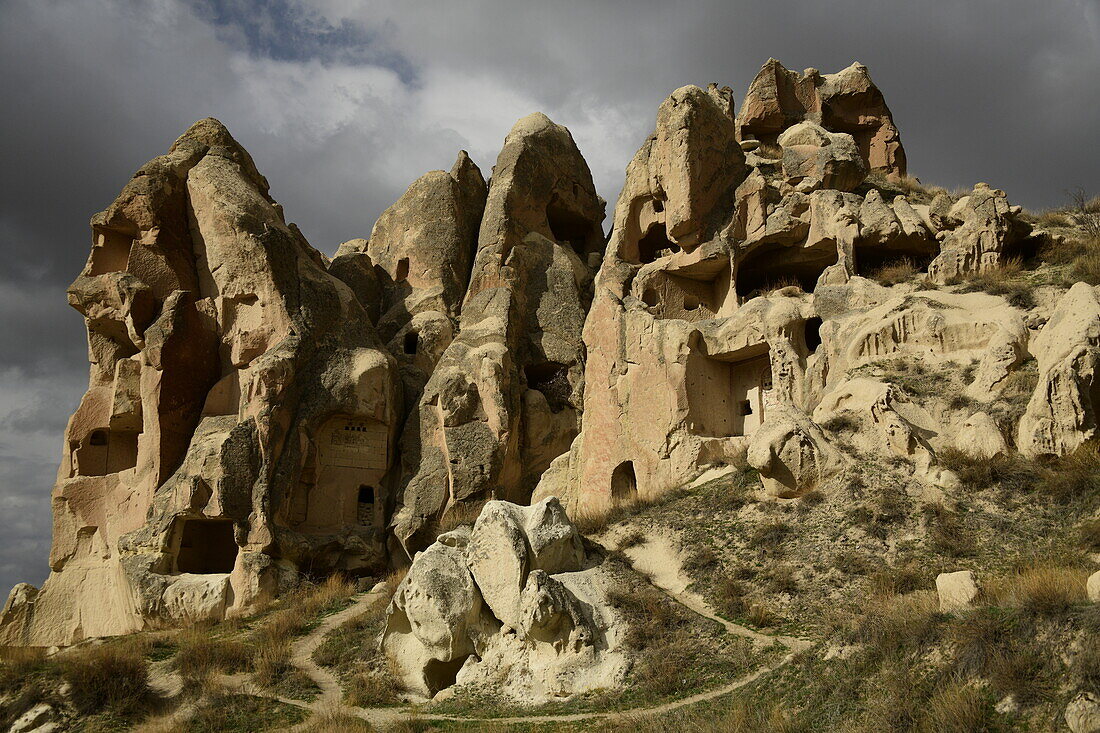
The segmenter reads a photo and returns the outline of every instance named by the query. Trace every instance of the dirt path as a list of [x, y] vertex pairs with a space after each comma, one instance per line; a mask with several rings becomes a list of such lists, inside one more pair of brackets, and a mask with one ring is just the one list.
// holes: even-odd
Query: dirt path
[[[285, 698], [268, 691], [258, 689], [243, 675], [222, 678], [227, 687], [249, 694], [270, 698], [315, 713], [335, 713], [360, 718], [374, 725], [386, 725], [410, 718], [426, 721], [510, 724], [568, 722], [611, 719], [626, 715], [658, 715], [726, 695], [789, 663], [798, 653], [813, 644], [808, 640], [779, 635], [768, 635], [729, 621], [719, 616], [700, 595], [688, 590], [691, 580], [683, 570], [683, 554], [678, 541], [670, 532], [655, 533], [643, 543], [625, 552], [635, 569], [671, 598], [695, 613], [720, 624], [730, 633], [752, 639], [761, 647], [779, 642], [789, 650], [783, 657], [723, 686], [659, 705], [611, 711], [553, 715], [530, 715], [494, 718], [476, 718], [426, 713], [409, 707], [363, 708], [349, 706], [343, 702], [343, 690], [337, 675], [313, 662], [312, 654], [333, 630], [367, 610], [374, 603], [385, 602], [385, 594], [373, 591], [356, 597], [351, 606], [326, 618], [317, 628], [293, 644], [292, 663], [310, 677], [322, 692], [310, 702]], [[305, 730], [309, 724], [308, 720], [290, 730]], [[612, 531], [605, 539], [615, 539]]]

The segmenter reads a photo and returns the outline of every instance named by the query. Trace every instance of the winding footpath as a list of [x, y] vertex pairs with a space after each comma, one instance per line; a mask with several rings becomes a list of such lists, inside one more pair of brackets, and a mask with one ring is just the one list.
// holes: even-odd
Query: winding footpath
[[[635, 570], [647, 577], [653, 585], [679, 604], [699, 615], [722, 625], [728, 633], [752, 639], [758, 648], [778, 643], [788, 649], [784, 656], [723, 686], [659, 705], [608, 711], [484, 718], [434, 714], [411, 707], [386, 707], [364, 708], [350, 706], [343, 702], [343, 688], [337, 675], [313, 661], [313, 653], [331, 632], [357, 616], [368, 611], [372, 605], [388, 601], [384, 591], [373, 591], [357, 596], [350, 606], [324, 619], [317, 628], [294, 643], [292, 650], [292, 663], [315, 682], [320, 691], [315, 699], [308, 701], [286, 698], [253, 686], [245, 675], [225, 676], [221, 680], [229, 689], [275, 700], [317, 714], [335, 714], [363, 719], [373, 725], [387, 725], [406, 719], [447, 722], [511, 724], [569, 722], [612, 719], [624, 716], [648, 716], [662, 714], [727, 695], [788, 664], [800, 652], [812, 646], [812, 642], [794, 637], [764, 634], [722, 618], [697, 594], [687, 590], [688, 579], [683, 573], [674, 540], [666, 535], [658, 535], [625, 553]], [[309, 719], [290, 730], [299, 731], [309, 729]]]

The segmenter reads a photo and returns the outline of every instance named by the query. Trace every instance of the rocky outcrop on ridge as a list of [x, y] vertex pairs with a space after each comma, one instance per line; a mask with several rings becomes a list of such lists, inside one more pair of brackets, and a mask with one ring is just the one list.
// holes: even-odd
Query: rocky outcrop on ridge
[[894, 176], [905, 176], [907, 172], [906, 159], [899, 133], [882, 93], [872, 82], [867, 67], [857, 62], [835, 74], [822, 74], [812, 67], [801, 74], [788, 70], [777, 59], [769, 59], [754, 78], [742, 103], [737, 120], [740, 139], [774, 143], [784, 130], [803, 121], [813, 122], [832, 132], [851, 134], [868, 169]]

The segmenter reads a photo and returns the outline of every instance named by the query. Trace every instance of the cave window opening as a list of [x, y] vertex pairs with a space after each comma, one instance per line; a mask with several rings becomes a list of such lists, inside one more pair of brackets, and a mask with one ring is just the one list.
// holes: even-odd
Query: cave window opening
[[375, 498], [375, 490], [373, 486], [361, 485], [358, 490], [357, 503], [357, 518], [360, 525], [369, 525], [373, 523]]
[[398, 261], [394, 277], [394, 282], [403, 282], [407, 279], [409, 272], [409, 258], [403, 258]]
[[524, 373], [528, 388], [538, 391], [544, 395], [552, 412], [557, 413], [566, 408], [572, 406], [571, 401], [572, 387], [568, 378], [568, 366], [557, 362], [549, 361], [537, 364], [531, 364], [524, 367]]
[[804, 326], [804, 338], [807, 349], [811, 353], [815, 352], [822, 342], [820, 331], [822, 324], [822, 319], [815, 316], [806, 320]]
[[638, 492], [635, 469], [632, 461], [624, 461], [614, 469], [611, 479], [611, 491], [612, 499], [615, 504], [628, 503], [636, 499]]
[[692, 295], [685, 295], [683, 303], [683, 307], [685, 311], [695, 311], [700, 305], [700, 300]]
[[92, 430], [82, 443], [77, 444], [74, 456], [74, 475], [87, 476], [102, 476], [118, 473], [135, 467], [137, 463], [139, 433], [135, 431], [111, 430], [106, 428]]
[[653, 222], [643, 237], [638, 241], [638, 259], [640, 264], [647, 264], [655, 261], [667, 252], [674, 253], [680, 251], [679, 247], [668, 238], [665, 223]]
[[651, 287], [644, 288], [642, 299], [643, 301], [648, 307], [653, 307], [657, 305], [659, 301], [656, 289]]
[[187, 519], [183, 522], [176, 562], [177, 572], [203, 574], [230, 573], [233, 569], [239, 549], [234, 538], [233, 521], [225, 519]]
[[936, 254], [929, 252], [906, 252], [895, 250], [885, 250], [877, 246], [856, 246], [854, 251], [857, 275], [877, 280], [891, 276], [890, 269], [911, 268], [917, 272], [926, 274], [929, 265]]
[[126, 270], [130, 252], [134, 241], [133, 237], [123, 233], [106, 229], [97, 229], [96, 234], [96, 243], [92, 250], [91, 275], [95, 276], [115, 272], [120, 272]]
[[745, 416], [753, 414], [750, 400], [742, 400], [740, 403], [740, 409], [739, 411], [741, 416]]
[[664, 202], [658, 199], [653, 199], [653, 208], [656, 213], [660, 213], [664, 211]]
[[411, 355], [416, 354], [418, 350], [419, 335], [414, 330], [406, 333], [404, 337], [403, 348], [404, 353]]
[[555, 200], [548, 205], [546, 211], [547, 223], [554, 240], [561, 244], [569, 246], [582, 258], [587, 254], [589, 240], [593, 232], [592, 223], [581, 215], [564, 207]]
[[820, 276], [824, 270], [838, 261], [837, 251], [832, 249], [815, 252], [805, 252], [803, 259], [792, 261], [790, 249], [784, 248], [779, 250], [771, 250], [756, 254], [751, 253], [743, 259], [737, 268], [735, 283], [736, 292], [741, 302], [760, 296], [781, 288], [792, 286], [799, 287], [804, 293], [812, 293]]

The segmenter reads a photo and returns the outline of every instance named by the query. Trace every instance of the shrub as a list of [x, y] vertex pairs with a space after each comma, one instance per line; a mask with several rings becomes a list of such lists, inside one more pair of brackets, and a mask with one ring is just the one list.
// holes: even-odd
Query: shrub
[[792, 595], [798, 592], [799, 586], [797, 581], [794, 576], [794, 568], [788, 564], [780, 564], [773, 567], [764, 573], [764, 579], [766, 580], [769, 590], [776, 593], [787, 593]]
[[967, 532], [955, 513], [947, 509], [941, 504], [925, 505], [925, 514], [928, 521], [932, 549], [939, 554], [955, 558], [973, 555], [976, 550], [976, 544], [974, 540]]
[[1086, 635], [1082, 642], [1082, 647], [1074, 659], [1072, 666], [1072, 673], [1075, 680], [1080, 686], [1094, 693], [1100, 693], [1100, 638], [1095, 633]]
[[870, 578], [869, 587], [871, 594], [875, 596], [886, 597], [909, 593], [929, 586], [932, 582], [931, 574], [928, 568], [913, 561], [909, 561], [895, 566], [888, 566], [874, 573]]
[[485, 505], [484, 501], [470, 503], [460, 502], [453, 505], [435, 522], [435, 537], [462, 526], [473, 526]]
[[388, 667], [385, 673], [377, 670], [367, 670], [356, 673], [349, 680], [345, 689], [345, 702], [350, 705], [358, 707], [367, 707], [393, 705], [399, 702], [399, 689], [396, 681], [396, 677]]
[[860, 422], [851, 412], [841, 412], [822, 422], [821, 427], [830, 432], [857, 432], [860, 427]]
[[952, 680], [936, 689], [928, 702], [926, 711], [922, 718], [919, 730], [931, 733], [969, 733], [990, 729], [993, 718], [993, 712], [991, 704], [980, 691], [960, 680]]
[[853, 550], [842, 550], [835, 555], [832, 563], [833, 567], [843, 573], [850, 575], [865, 575], [871, 572], [875, 568], [877, 564], [868, 554]]
[[128, 715], [145, 707], [152, 697], [148, 682], [147, 666], [140, 646], [133, 643], [108, 643], [74, 649], [66, 653], [59, 661], [61, 676], [71, 687], [70, 697], [75, 708], [83, 714], [91, 714], [107, 710], [122, 715]]
[[899, 260], [886, 264], [870, 273], [869, 278], [874, 280], [885, 286], [890, 286], [905, 282], [916, 276], [919, 270], [912, 260], [907, 257]]
[[786, 522], [779, 520], [765, 523], [756, 527], [749, 538], [748, 545], [752, 548], [764, 551], [770, 550], [774, 551], [779, 549], [783, 542], [792, 532], [791, 526]]
[[1079, 534], [1082, 545], [1088, 550], [1092, 552], [1100, 552], [1100, 519], [1090, 519], [1083, 522], [1079, 529]]
[[331, 712], [317, 713], [304, 724], [303, 733], [373, 733], [376, 729], [363, 719], [337, 712]]
[[745, 585], [733, 576], [722, 574], [715, 583], [715, 592], [718, 610], [729, 617], [734, 618], [743, 616], [750, 606], [746, 597], [747, 592]]
[[1055, 616], [1064, 614], [1086, 599], [1085, 584], [1089, 573], [1084, 569], [1049, 566], [1033, 566], [1015, 574], [1003, 577], [990, 584], [985, 592], [996, 605], [1017, 608], [1027, 614], [1038, 616]]
[[632, 528], [619, 537], [617, 548], [621, 551], [644, 544], [646, 540], [645, 534], [638, 528]]
[[218, 672], [233, 673], [245, 670], [252, 661], [257, 650], [235, 639], [214, 638], [208, 631], [193, 629], [181, 633], [178, 638], [179, 649], [174, 659], [174, 666], [186, 682], [204, 684], [212, 674]]
[[703, 573], [712, 570], [717, 567], [719, 563], [719, 559], [713, 548], [707, 545], [703, 545], [695, 548], [688, 556], [683, 564], [683, 568], [690, 576], [698, 576]]
[[627, 619], [630, 628], [624, 639], [627, 645], [636, 649], [643, 649], [650, 645], [659, 645], [668, 643], [678, 631], [686, 625], [687, 621], [671, 601], [662, 594], [649, 586], [639, 586], [633, 590], [617, 589], [610, 592], [607, 597], [610, 604], [619, 610]]

